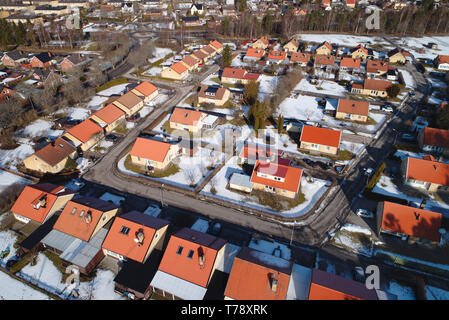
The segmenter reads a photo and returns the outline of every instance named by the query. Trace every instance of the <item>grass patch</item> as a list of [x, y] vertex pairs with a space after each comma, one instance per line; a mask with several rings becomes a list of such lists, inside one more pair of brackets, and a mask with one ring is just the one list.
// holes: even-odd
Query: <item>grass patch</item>
[[[352, 251], [358, 252], [363, 251], [369, 252], [372, 241], [372, 238], [368, 235], [364, 233], [358, 232], [351, 232], [344, 229], [340, 229], [336, 234], [330, 241], [331, 244], [335, 246], [340, 247], [347, 250]], [[348, 238], [354, 246], [348, 245], [342, 238]]]
[[120, 125], [116, 127], [113, 131], [114, 132], [120, 134], [124, 134], [128, 133], [129, 129], [125, 126], [127, 125], [123, 123], [123, 124]]
[[75, 170], [77, 168], [77, 164], [75, 160], [70, 157], [68, 157], [65, 165], [64, 169], [70, 171]]
[[[66, 267], [64, 267], [62, 259], [56, 254], [55, 253], [48, 250], [44, 250], [42, 253], [48, 258], [61, 273], [62, 277], [61, 282], [65, 282], [67, 278], [70, 274], [68, 274], [64, 271], [66, 271]], [[90, 275], [88, 276], [81, 273], [79, 278], [81, 283], [82, 282], [87, 282], [92, 281], [96, 274], [96, 270]]]
[[123, 78], [120, 78], [114, 79], [104, 84], [103, 85], [96, 88], [96, 92], [101, 92], [99, 91], [105, 90], [111, 87], [122, 84], [128, 83], [128, 81], [127, 79], [122, 77]]
[[23, 255], [21, 260], [20, 260], [12, 266], [11, 265], [10, 271], [11, 273], [15, 273], [21, 270], [22, 269], [32, 261], [34, 255], [30, 252], [29, 252], [24, 255]]
[[306, 200], [304, 194], [300, 191], [295, 199], [291, 199], [268, 192], [257, 190], [253, 190], [250, 195], [254, 196], [257, 200], [259, 204], [270, 207], [272, 209], [279, 212], [291, 209], [297, 206], [302, 203]]
[[153, 172], [149, 172], [140, 166], [132, 163], [131, 157], [132, 156], [128, 155], [125, 160], [124, 165], [126, 169], [134, 172], [140, 174], [155, 178], [161, 178], [170, 176], [179, 172], [180, 168], [175, 164], [171, 164], [167, 169], [163, 170], [157, 170]]
[[165, 133], [170, 134], [175, 130], [176, 129], [174, 129], [170, 127], [170, 120], [168, 120], [162, 125], [161, 129], [162, 128]]
[[240, 127], [246, 125], [246, 122], [244, 118], [242, 117], [234, 117], [233, 119], [229, 120], [228, 120], [225, 122], [236, 126], [238, 126]]
[[216, 78], [211, 78], [210, 80], [218, 84], [222, 83], [220, 82], [220, 78], [218, 77], [214, 77]]

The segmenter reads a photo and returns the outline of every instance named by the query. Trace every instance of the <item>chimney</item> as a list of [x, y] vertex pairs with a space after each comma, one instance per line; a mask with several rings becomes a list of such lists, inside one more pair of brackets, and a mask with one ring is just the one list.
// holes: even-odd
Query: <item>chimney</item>
[[276, 293], [277, 292], [278, 284], [278, 279], [276, 279], [276, 277], [274, 273], [271, 273], [269, 274], [271, 282], [270, 286], [272, 291], [272, 292]]
[[55, 141], [53, 140], [52, 139], [51, 144], [54, 148], [55, 144]]
[[144, 236], [143, 229], [141, 228], [135, 233], [136, 237], [134, 240], [134, 241], [139, 244], [137, 245], [142, 245], [144, 240]]
[[204, 258], [204, 252], [202, 248], [203, 247], [198, 247], [197, 251], [198, 255], [198, 261], [200, 266], [204, 266], [205, 259]]
[[89, 210], [84, 217], [85, 222], [88, 224], [92, 221], [92, 214], [90, 210]]

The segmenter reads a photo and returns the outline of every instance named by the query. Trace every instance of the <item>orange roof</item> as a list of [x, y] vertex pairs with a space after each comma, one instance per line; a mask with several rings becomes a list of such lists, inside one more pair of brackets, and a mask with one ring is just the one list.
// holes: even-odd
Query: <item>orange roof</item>
[[[367, 49], [362, 45], [361, 44], [357, 45], [358, 46], [352, 48], [350, 51], [353, 52], [358, 51], [356, 50], [361, 49], [363, 52], [368, 53], [368, 49]], [[351, 2], [354, 3], [354, 2], [355, 1]], [[348, 1], [347, 2], [348, 4]]]
[[367, 289], [364, 283], [348, 279], [317, 269], [313, 269], [312, 273], [308, 299], [311, 300], [378, 300], [378, 299], [375, 289]]
[[194, 110], [187, 109], [181, 108], [175, 108], [172, 113], [171, 117], [170, 118], [170, 122], [179, 123], [185, 125], [193, 125], [201, 119], [202, 112]]
[[196, 57], [200, 60], [203, 59], [207, 58], [208, 56], [207, 54], [199, 49], [195, 51], [194, 50], [193, 55]]
[[223, 46], [219, 41], [215, 40], [214, 40], [210, 42], [210, 45], [216, 49], [217, 50], [223, 47]]
[[443, 148], [449, 148], [449, 130], [448, 130], [426, 127], [424, 131], [424, 144], [426, 145], [435, 146]]
[[421, 209], [385, 201], [383, 204], [381, 229], [384, 229], [425, 239], [435, 241], [440, 241], [440, 235], [439, 230], [441, 226], [442, 218], [442, 214], [440, 213]]
[[[328, 49], [332, 51], [332, 45], [330, 44], [326, 41], [324, 41], [324, 42], [320, 44], [317, 48], [319, 48], [323, 46], [323, 45], [327, 47]], [[326, 2], [330, 4], [330, 1], [330, 0]]]
[[54, 143], [50, 143], [35, 152], [34, 155], [38, 157], [45, 162], [52, 166], [56, 165], [60, 162], [65, 159], [71, 154], [76, 151], [76, 148], [71, 141], [67, 137], [67, 140], [60, 136], [55, 139]]
[[291, 55], [291, 57], [290, 61], [293, 62], [306, 62], [310, 61], [310, 55], [311, 54], [307, 53], [296, 52]]
[[367, 63], [366, 69], [368, 73], [378, 73], [378, 71], [387, 72], [389, 67], [389, 65], [388, 61], [382, 62], [384, 61], [374, 60], [368, 60]]
[[262, 37], [257, 40], [256, 41], [256, 42], [259, 41], [263, 43], [264, 45], [268, 45], [269, 43], [268, 39], [267, 38], [263, 36], [264, 37]]
[[369, 108], [369, 102], [346, 99], [339, 99], [337, 108], [337, 112], [341, 112], [349, 114], [354, 114], [359, 115], [368, 116]]
[[268, 54], [268, 59], [279, 60], [285, 60], [286, 56], [287, 56], [287, 52], [283, 51], [270, 51]]
[[189, 66], [189, 67], [193, 67], [194, 66], [198, 63], [198, 59], [194, 56], [192, 55], [188, 55], [190, 56], [186, 56], [182, 61], [183, 62]]
[[334, 65], [335, 60], [335, 56], [320, 55], [316, 55], [314, 64], [317, 65], [330, 65], [330, 66]]
[[340, 63], [340, 67], [355, 68], [360, 68], [360, 59], [355, 59], [347, 57], [345, 57], [341, 59]]
[[[302, 169], [284, 165], [257, 160], [251, 177], [251, 182], [260, 184], [278, 189], [290, 191], [296, 193], [298, 190], [300, 185], [302, 173]], [[284, 179], [284, 181], [280, 181], [262, 177], [257, 174], [268, 175], [274, 177], [278, 177]]]
[[304, 125], [301, 132], [300, 141], [322, 145], [334, 147], [338, 148], [340, 144], [341, 135], [341, 131], [325, 128], [316, 127], [307, 125]]
[[[152, 244], [156, 231], [169, 224], [168, 222], [137, 211], [132, 211], [117, 217], [116, 217], [101, 247], [125, 257], [142, 263], [144, 262], [151, 244]], [[139, 242], [137, 235], [139, 232], [143, 232], [143, 241]]]
[[240, 152], [239, 157], [246, 159], [253, 159], [257, 160], [260, 159], [265, 160], [268, 158], [274, 158], [270, 160], [274, 161], [275, 156], [276, 157], [280, 157], [283, 155], [283, 151], [272, 147], [259, 144], [250, 144], [246, 143]]
[[[293, 264], [289, 261], [261, 252], [244, 247], [240, 251], [238, 255], [234, 260], [225, 291], [225, 296], [238, 300], [285, 300], [288, 288]], [[277, 279], [277, 287], [272, 287], [273, 279]]]
[[82, 121], [82, 122], [66, 131], [68, 133], [79, 140], [83, 143], [87, 142], [93, 136], [99, 133], [103, 132], [103, 129], [97, 124], [90, 119], [89, 118]]
[[42, 183], [38, 184], [25, 186], [25, 187], [15, 202], [10, 211], [35, 221], [39, 223], [43, 223], [55, 202], [59, 197], [74, 193], [74, 191], [63, 187], [48, 183]]
[[385, 91], [393, 84], [389, 81], [381, 80], [371, 79], [365, 79], [364, 81], [363, 88], [369, 90]]
[[114, 122], [125, 115], [125, 112], [119, 108], [112, 104], [108, 104], [108, 105], [92, 114], [104, 121], [105, 123], [110, 124]]
[[[217, 237], [187, 228], [183, 229], [171, 236], [158, 269], [161, 271], [203, 287], [207, 287], [209, 279], [213, 271], [214, 264], [217, 257], [217, 253], [225, 244], [225, 240]], [[203, 265], [200, 264], [200, 256], [203, 257]]]
[[130, 152], [130, 155], [133, 156], [155, 161], [159, 162], [163, 162], [172, 144], [165, 142], [144, 138], [138, 137], [135, 142]]
[[186, 66], [180, 62], [177, 62], [173, 64], [169, 67], [173, 70], [179, 74], [181, 74], [187, 70], [189, 69]]
[[136, 90], [143, 94], [145, 97], [149, 96], [154, 92], [157, 90], [158, 90], [157, 87], [150, 83], [146, 81], [144, 81], [134, 88]]
[[449, 164], [421, 159], [413, 158], [409, 157], [407, 159], [406, 178], [421, 181], [432, 183], [440, 185], [449, 186]]
[[446, 63], [449, 63], [449, 55], [439, 55], [437, 56], [438, 64]]
[[266, 52], [262, 49], [260, 49], [249, 47], [246, 52], [245, 56], [259, 58], [260, 60], [265, 53]]
[[226, 78], [243, 79], [245, 74], [248, 72], [246, 70], [241, 68], [237, 68], [225, 67], [223, 70], [222, 74], [222, 78], [224, 77]]
[[[68, 202], [61, 213], [53, 228], [54, 229], [75, 237], [84, 241], [89, 241], [93, 234], [103, 213], [114, 209], [118, 207], [113, 203], [90, 197], [82, 197], [84, 198], [73, 199]], [[90, 221], [88, 218], [90, 215]]]

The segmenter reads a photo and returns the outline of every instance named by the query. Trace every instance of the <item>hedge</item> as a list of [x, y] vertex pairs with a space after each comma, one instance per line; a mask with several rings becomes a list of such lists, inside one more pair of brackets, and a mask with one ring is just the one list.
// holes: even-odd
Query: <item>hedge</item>
[[374, 187], [378, 182], [386, 166], [385, 162], [383, 162], [377, 171], [372, 177], [367, 186], [367, 189], [373, 189]]

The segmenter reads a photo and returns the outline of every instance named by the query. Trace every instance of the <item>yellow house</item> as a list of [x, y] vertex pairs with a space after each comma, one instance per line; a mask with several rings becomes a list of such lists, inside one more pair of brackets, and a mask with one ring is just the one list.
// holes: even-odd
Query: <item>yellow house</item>
[[351, 57], [354, 59], [361, 59], [362, 61], [366, 61], [368, 57], [368, 49], [366, 49], [363, 45], [359, 44], [359, 45], [355, 47], [350, 50]]
[[171, 116], [169, 122], [171, 130], [172, 129], [185, 130], [191, 132], [197, 132], [201, 130], [202, 126], [202, 121], [206, 118], [207, 114], [199, 111], [189, 109], [179, 108], [175, 108]]
[[144, 105], [144, 99], [143, 99], [135, 94], [131, 91], [130, 91], [121, 96], [113, 102], [114, 105], [122, 110], [129, 116], [134, 114], [138, 112]]
[[203, 103], [209, 103], [213, 104], [217, 106], [223, 106], [228, 100], [230, 96], [230, 91], [227, 89], [222, 87], [208, 86], [202, 86], [199, 93], [198, 94], [198, 101], [200, 104]]
[[182, 62], [178, 62], [161, 71], [161, 77], [171, 79], [177, 80], [181, 80], [185, 79], [188, 75], [188, 69]]
[[337, 154], [341, 139], [341, 131], [305, 125], [304, 125], [301, 132], [300, 141], [300, 149], [311, 151], [313, 153], [323, 153], [327, 154], [336, 155]]
[[37, 151], [23, 160], [24, 165], [27, 169], [44, 173], [57, 173], [63, 170], [65, 167], [69, 157], [73, 159], [76, 155], [76, 148], [68, 141], [60, 137], [58, 137], [54, 142], [50, 143]]
[[373, 79], [365, 79], [363, 84], [353, 84], [351, 89], [351, 93], [355, 94], [359, 94], [371, 96], [376, 97], [387, 97], [388, 95], [388, 88], [393, 84], [389, 81]]
[[131, 160], [133, 164], [138, 165], [149, 170], [163, 170], [167, 168], [175, 158], [179, 156], [180, 152], [179, 145], [145, 138], [138, 137], [135, 142], [130, 152]]
[[299, 45], [296, 39], [293, 39], [288, 42], [288, 43], [283, 46], [283, 50], [289, 52], [289, 53], [293, 53], [298, 51]]
[[368, 120], [369, 106], [369, 102], [345, 99], [339, 99], [337, 108], [336, 113], [336, 118], [339, 119], [355, 121], [360, 122], [365, 122]]
[[71, 141], [72, 141], [75, 146], [83, 151], [85, 151], [89, 149], [97, 143], [104, 135], [103, 128], [89, 118], [79, 124], [71, 128], [62, 135]]
[[332, 51], [332, 45], [325, 41], [316, 48], [316, 54], [319, 55], [331, 55]]
[[406, 58], [401, 49], [397, 48], [388, 52], [388, 58], [390, 63], [396, 63], [403, 64], [406, 62]]
[[152, 84], [146, 81], [144, 81], [130, 91], [145, 101], [144, 102], [144, 103], [148, 103], [153, 100], [158, 96], [158, 88]]
[[265, 49], [269, 46], [269, 42], [267, 38], [263, 36], [254, 42], [251, 47], [257, 49]]

